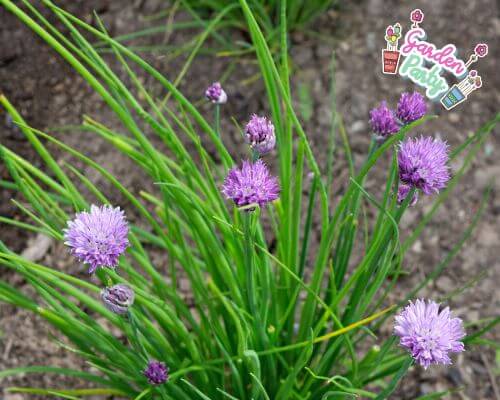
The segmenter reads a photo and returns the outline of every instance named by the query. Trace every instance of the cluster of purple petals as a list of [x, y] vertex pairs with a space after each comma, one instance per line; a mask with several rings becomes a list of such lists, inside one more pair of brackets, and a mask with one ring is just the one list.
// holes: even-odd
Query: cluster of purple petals
[[258, 204], [261, 208], [268, 203], [277, 199], [279, 195], [280, 190], [277, 178], [271, 175], [269, 170], [262, 160], [259, 159], [254, 163], [245, 160], [241, 168], [234, 168], [230, 170], [224, 182], [222, 189], [222, 193], [229, 199], [233, 200], [238, 207], [247, 206], [253, 204]]
[[74, 220], [68, 222], [68, 227], [64, 230], [65, 244], [70, 247], [70, 252], [78, 259], [85, 264], [89, 265], [89, 273], [93, 273], [98, 267], [115, 267], [118, 263], [119, 256], [125, 251], [129, 244], [128, 238], [128, 225], [124, 213], [120, 208], [116, 208], [106, 205], [100, 207], [92, 205], [89, 212], [85, 211], [77, 214]]
[[387, 103], [384, 101], [382, 101], [379, 106], [375, 108], [370, 111], [370, 120], [369, 120], [372, 130], [379, 139], [384, 139], [399, 131], [400, 127], [395, 117], [393, 112], [387, 107]]
[[406, 125], [423, 117], [427, 111], [427, 108], [424, 97], [418, 92], [410, 93], [403, 93], [400, 98], [398, 103], [396, 112], [392, 111], [387, 105], [386, 101], [382, 101], [379, 106], [370, 111], [370, 119], [369, 121], [373, 132], [379, 140], [383, 140], [399, 131], [401, 125]]
[[258, 116], [254, 114], [251, 117], [245, 128], [245, 140], [252, 148], [260, 154], [265, 154], [273, 150], [276, 144], [275, 129], [271, 121], [267, 118]]
[[396, 117], [404, 124], [408, 124], [417, 120], [421, 118], [426, 114], [427, 110], [427, 106], [424, 98], [421, 94], [417, 92], [410, 93], [403, 93], [401, 96], [397, 106]]
[[436, 193], [441, 189], [445, 187], [450, 177], [449, 168], [447, 164], [449, 159], [448, 150], [448, 145], [443, 141], [429, 137], [421, 137], [419, 138], [408, 138], [400, 144], [398, 155], [399, 177], [402, 183], [415, 188], [422, 190], [424, 194], [428, 195]]
[[168, 374], [169, 370], [165, 363], [158, 361], [153, 360], [149, 362], [146, 368], [143, 373], [146, 378], [151, 385], [159, 385], [165, 383], [169, 378]]
[[227, 95], [226, 93], [219, 82], [215, 82], [206, 89], [205, 95], [207, 99], [213, 103], [218, 104], [223, 104], [227, 102]]
[[396, 315], [394, 333], [400, 337], [400, 344], [408, 350], [416, 361], [426, 369], [433, 364], [451, 364], [450, 353], [458, 353], [464, 351], [464, 345], [461, 340], [465, 335], [462, 320], [458, 318], [453, 318], [448, 306], [439, 312], [439, 304], [429, 300], [428, 302], [419, 299], [414, 302], [410, 302], [399, 315]]

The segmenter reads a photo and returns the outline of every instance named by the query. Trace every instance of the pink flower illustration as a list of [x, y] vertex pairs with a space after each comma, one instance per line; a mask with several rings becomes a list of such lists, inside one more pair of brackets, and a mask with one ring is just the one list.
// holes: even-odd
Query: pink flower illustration
[[488, 53], [488, 45], [483, 43], [481, 43], [476, 45], [474, 50], [475, 54], [479, 57], [485, 57]]
[[419, 9], [412, 10], [410, 18], [413, 23], [417, 24], [423, 21], [424, 17], [424, 13]]

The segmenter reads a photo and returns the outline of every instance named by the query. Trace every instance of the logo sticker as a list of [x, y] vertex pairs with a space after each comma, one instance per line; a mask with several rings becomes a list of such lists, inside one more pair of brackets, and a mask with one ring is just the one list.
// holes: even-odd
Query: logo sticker
[[[467, 70], [471, 65], [488, 54], [488, 44], [481, 43], [476, 45], [473, 53], [466, 62], [457, 57], [457, 50], [455, 44], [447, 44], [439, 49], [434, 43], [427, 41], [426, 31], [418, 25], [424, 21], [424, 14], [420, 9], [416, 9], [411, 12], [410, 17], [412, 24], [409, 31], [404, 35], [403, 43], [398, 50], [398, 44], [402, 36], [402, 26], [398, 23], [387, 27], [385, 36], [386, 48], [382, 50], [382, 73], [390, 75], [399, 75], [410, 80], [425, 89], [426, 96], [430, 99], [441, 103], [445, 109], [450, 110], [467, 99], [469, 94], [482, 86], [482, 81], [476, 70]], [[441, 75], [445, 70], [462, 81], [450, 87], [445, 78]]]

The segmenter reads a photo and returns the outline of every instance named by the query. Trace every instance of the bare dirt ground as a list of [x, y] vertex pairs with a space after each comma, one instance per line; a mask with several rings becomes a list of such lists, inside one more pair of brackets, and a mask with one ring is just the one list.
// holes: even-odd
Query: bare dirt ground
[[[385, 26], [398, 21], [407, 27], [409, 12], [417, 6], [427, 14], [423, 25], [430, 40], [439, 45], [454, 42], [463, 58], [479, 42], [490, 43], [490, 55], [476, 64], [485, 85], [454, 111], [446, 112], [438, 105], [431, 105], [431, 111], [441, 117], [421, 128], [421, 134], [438, 134], [454, 147], [498, 112], [500, 78], [498, 74], [498, 42], [500, 27], [498, 4], [492, 0], [471, 1], [431, 0], [400, 4], [396, 1], [364, 0], [355, 3], [345, 2], [341, 9], [323, 15], [313, 29], [292, 35], [295, 89], [307, 87], [313, 111], [305, 126], [321, 165], [326, 163], [325, 144], [330, 127], [331, 113], [329, 100], [331, 49], [336, 53], [336, 85], [338, 110], [345, 123], [356, 162], [362, 161], [369, 142], [368, 111], [383, 99], [394, 105], [403, 90], [413, 90], [413, 85], [398, 78], [383, 76], [380, 70], [380, 49], [386, 45], [383, 39]], [[478, 207], [484, 188], [495, 178], [487, 210], [475, 233], [437, 281], [421, 292], [421, 296], [443, 299], [476, 278], [478, 282], [451, 297], [446, 302], [467, 322], [498, 315], [500, 307], [500, 261], [497, 255], [500, 236], [500, 164], [498, 156], [500, 141], [497, 128], [456, 190], [414, 246], [405, 261], [406, 276], [400, 279], [392, 299], [399, 299], [439, 263], [457, 240]], [[116, 122], [102, 103], [56, 54], [11, 15], [0, 9], [0, 89], [21, 112], [31, 125], [42, 128], [79, 123], [84, 112], [98, 120]], [[459, 399], [499, 399], [498, 365], [493, 349], [470, 347], [450, 368], [414, 369], [405, 379], [394, 399], [414, 399], [431, 391], [455, 388], [462, 389], [448, 398]], [[0, 369], [39, 364], [87, 368], [79, 359], [59, 348], [49, 337], [50, 330], [44, 322], [21, 310], [0, 303]], [[230, 120], [231, 115], [243, 123], [252, 112], [262, 112], [266, 107], [262, 83], [251, 79], [257, 71], [250, 59], [237, 59], [237, 67], [224, 83], [232, 101], [224, 109], [223, 133], [230, 150], [234, 154], [243, 149], [238, 135]], [[97, 9], [112, 34], [128, 32], [149, 26], [142, 18], [165, 6], [163, 2], [150, 0], [135, 2], [84, 0], [57, 2], [90, 21], [91, 10]], [[139, 190], [143, 185], [140, 173], [135, 173], [126, 160], [99, 140], [86, 140], [89, 136], [65, 133], [61, 137], [105, 165], [128, 187]], [[61, 246], [0, 225], [0, 238], [16, 251], [30, 251], [32, 256], [56, 268], [75, 272], [77, 267], [60, 256], [64, 251]], [[203, 56], [195, 62], [180, 87], [189, 99], [199, 100], [207, 84], [219, 78], [233, 60]], [[22, 135], [0, 110], [0, 139], [2, 144], [18, 152], [35, 164], [39, 162]], [[82, 383], [38, 374], [0, 380], [0, 395], [6, 386], [70, 387]], [[182, 58], [171, 61], [161, 51], [147, 56], [167, 77], [174, 79], [182, 65]], [[404, 219], [404, 233], [408, 234], [431, 204], [424, 198]], [[14, 193], [0, 189], [0, 215], [18, 216], [9, 200]], [[335, 165], [339, 193], [348, 178], [347, 168], [341, 157]], [[0, 278], [28, 291], [24, 281], [9, 271], [0, 270]], [[384, 172], [382, 168], [367, 182], [369, 190], [376, 194]], [[172, 33], [170, 44], [183, 44], [186, 40], [184, 34]], [[3, 399], [17, 400], [29, 397], [3, 392]], [[150, 43], [165, 39], [164, 34], [146, 39]], [[498, 342], [500, 333], [498, 329], [487, 336]], [[0, 164], [0, 177], [7, 177], [4, 166]], [[452, 166], [456, 170], [461, 163], [460, 157]], [[90, 179], [100, 179], [88, 170]]]

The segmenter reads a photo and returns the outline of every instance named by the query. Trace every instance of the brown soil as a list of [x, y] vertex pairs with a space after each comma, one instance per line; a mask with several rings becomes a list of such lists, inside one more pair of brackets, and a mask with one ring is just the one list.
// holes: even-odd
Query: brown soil
[[[384, 99], [394, 105], [403, 90], [413, 90], [413, 85], [400, 79], [381, 75], [380, 54], [385, 26], [398, 21], [407, 26], [412, 4], [401, 4], [393, 0], [363, 0], [324, 15], [311, 31], [293, 35], [294, 87], [307, 87], [313, 112], [305, 126], [321, 166], [326, 163], [325, 143], [330, 127], [329, 80], [332, 49], [336, 52], [337, 107], [344, 120], [356, 163], [362, 162], [369, 141], [368, 110]], [[0, 89], [32, 125], [39, 128], [79, 123], [83, 112], [118, 127], [112, 115], [79, 77], [47, 46], [11, 15], [0, 8]], [[449, 0], [437, 1], [425, 0], [417, 3], [427, 16], [423, 25], [430, 40], [438, 44], [455, 43], [461, 56], [472, 49], [476, 42], [490, 42], [490, 55], [477, 64], [485, 86], [454, 111], [446, 112], [436, 103], [430, 110], [441, 117], [420, 129], [423, 134], [438, 134], [455, 146], [498, 112], [500, 82], [494, 45], [500, 34], [499, 6], [492, 0], [470, 2]], [[496, 250], [500, 237], [500, 185], [497, 179], [484, 217], [464, 248], [437, 280], [421, 292], [421, 296], [441, 299], [479, 277], [479, 282], [446, 300], [459, 316], [468, 322], [499, 315], [500, 297], [497, 287], [500, 282], [500, 264]], [[488, 140], [456, 191], [430, 224], [405, 260], [406, 276], [401, 279], [392, 296], [396, 302], [439, 263], [457, 240], [478, 207], [482, 194], [489, 182], [500, 174], [500, 163], [496, 154], [500, 144], [498, 128]], [[470, 347], [450, 368], [414, 369], [405, 379], [394, 399], [414, 399], [431, 391], [458, 388], [463, 389], [448, 398], [459, 399], [499, 399], [498, 367], [492, 348]], [[0, 303], [0, 369], [29, 365], [51, 365], [87, 368], [82, 361], [57, 346], [48, 336], [50, 330], [43, 321], [24, 311]], [[224, 109], [223, 129], [229, 150], [235, 155], [244, 149], [230, 120], [231, 115], [243, 123], [251, 112], [262, 112], [266, 107], [262, 84], [257, 80], [242, 86], [241, 82], [255, 75], [256, 69], [249, 59], [240, 59], [225, 85], [232, 100]], [[151, 0], [135, 2], [84, 0], [57, 3], [91, 21], [91, 10], [96, 8], [112, 34], [128, 32], [149, 26], [141, 18], [162, 7], [164, 2]], [[62, 133], [49, 129], [109, 168], [126, 186], [135, 190], [143, 187], [142, 177], [125, 159], [99, 140], [85, 140], [88, 134]], [[59, 244], [44, 243], [41, 238], [1, 225], [0, 238], [16, 251], [27, 251], [47, 265], [73, 272], [76, 267], [59, 256], [63, 250]], [[197, 101], [208, 83], [219, 78], [233, 60], [203, 56], [200, 62], [195, 62], [180, 86], [188, 98]], [[18, 130], [0, 110], [0, 136], [2, 144], [14, 150], [36, 165], [40, 162]], [[10, 386], [69, 387], [83, 383], [37, 374], [0, 380], [0, 389]], [[175, 78], [182, 64], [182, 59], [165, 62], [165, 54], [159, 53], [146, 55], [167, 77]], [[403, 220], [404, 234], [409, 233], [432, 202], [424, 198]], [[0, 189], [0, 214], [22, 218], [9, 201], [14, 193]], [[30, 293], [26, 283], [16, 275], [1, 269], [0, 278]], [[348, 177], [345, 162], [340, 157], [335, 166], [339, 192]], [[375, 195], [385, 171], [380, 168], [368, 182], [368, 189]], [[186, 34], [174, 33], [169, 39], [171, 44], [186, 43]], [[155, 43], [166, 38], [162, 35], [145, 39], [140, 43]], [[13, 400], [28, 398], [3, 392], [3, 398]], [[498, 329], [487, 335], [498, 342], [500, 334]], [[4, 166], [0, 163], [0, 177], [7, 178]], [[92, 180], [100, 181], [98, 176], [86, 170]], [[463, 157], [452, 164], [455, 171], [460, 165]]]

